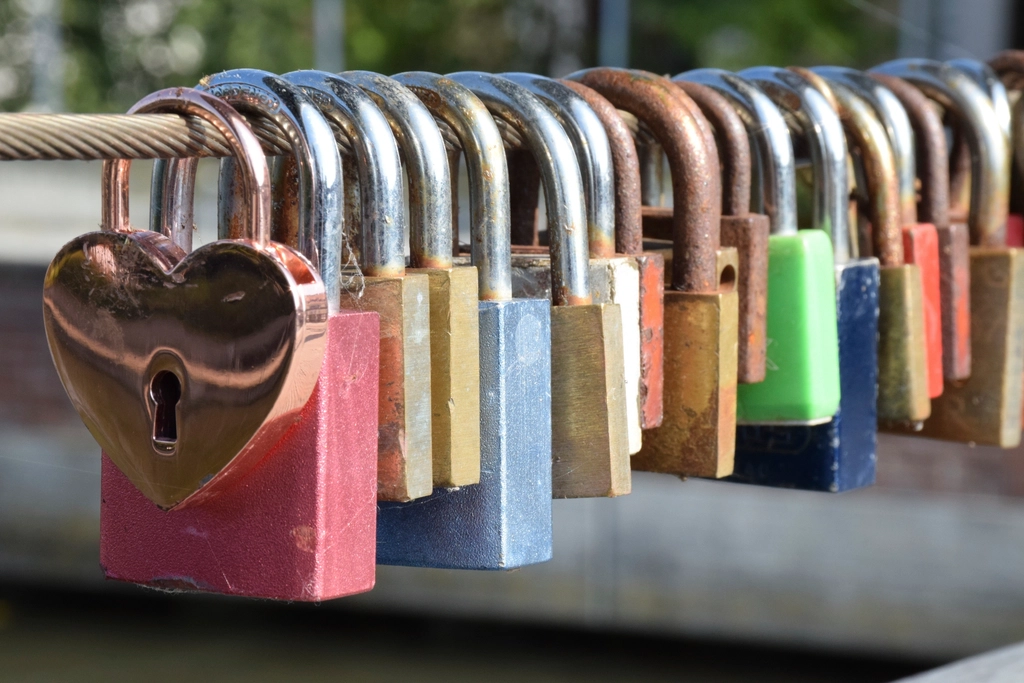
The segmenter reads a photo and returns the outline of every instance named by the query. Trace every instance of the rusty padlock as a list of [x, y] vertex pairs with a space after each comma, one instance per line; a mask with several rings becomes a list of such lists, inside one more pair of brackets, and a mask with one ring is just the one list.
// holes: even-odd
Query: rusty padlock
[[1024, 252], [1004, 246], [1010, 164], [1006, 136], [988, 97], [972, 78], [962, 72], [932, 60], [914, 60], [889, 61], [874, 70], [908, 80], [954, 115], [971, 149], [971, 200], [969, 218], [972, 242], [971, 257], [972, 375], [967, 381], [950, 383], [943, 395], [933, 402], [932, 418], [926, 421], [921, 435], [943, 439], [1011, 447], [1020, 443], [1022, 385], [1020, 379], [1024, 366]]
[[634, 469], [693, 476], [722, 477], [731, 474], [734, 456], [738, 301], [735, 285], [738, 265], [735, 250], [725, 250], [729, 261], [721, 268], [717, 260], [721, 200], [720, 173], [713, 138], [710, 146], [691, 109], [681, 102], [687, 95], [663, 77], [635, 70], [600, 68], [586, 70], [567, 76], [595, 90], [617, 107], [643, 121], [665, 151], [671, 171], [675, 203], [672, 287], [665, 291], [665, 356], [664, 419], [661, 426], [644, 434], [644, 448], [633, 458]]
[[917, 222], [915, 137], [908, 115], [894, 94], [879, 82], [862, 72], [844, 67], [818, 67], [812, 71], [830, 82], [840, 83], [861, 98], [870, 106], [879, 122], [885, 129], [895, 157], [898, 180], [898, 199], [902, 225], [902, 237], [905, 261], [918, 267], [922, 278], [928, 394], [929, 398], [934, 398], [943, 392], [943, 376], [941, 283], [938, 232], [933, 224]]
[[511, 299], [509, 187], [501, 135], [482, 101], [466, 88], [448, 78], [423, 72], [409, 72], [393, 77], [418, 95], [434, 116], [448, 125], [464, 150], [469, 181], [472, 257], [479, 274], [481, 401], [481, 476], [479, 484], [452, 490], [438, 490], [430, 497], [410, 503], [382, 503], [378, 520], [378, 563], [470, 569], [510, 569], [548, 560], [552, 553], [550, 304], [544, 300]]
[[[582, 179], [571, 140], [545, 105], [527, 89], [507, 79], [479, 72], [461, 72], [450, 76], [482, 99], [492, 114], [505, 120], [530, 147], [542, 175], [550, 224], [550, 258], [524, 256], [514, 265], [513, 292], [530, 297], [542, 297], [551, 292], [552, 420], [552, 489], [555, 498], [625, 495], [631, 488], [627, 434], [621, 312], [617, 304], [593, 304], [590, 290], [585, 207]], [[542, 278], [538, 260], [550, 263]]]
[[[479, 392], [479, 326], [477, 310], [477, 273], [473, 266], [454, 268], [452, 264], [453, 251], [451, 182], [448, 159], [443, 140], [430, 113], [413, 93], [390, 78], [369, 72], [347, 72], [341, 76], [362, 87], [374, 100], [390, 124], [403, 159], [409, 183], [410, 274], [427, 275], [430, 287], [430, 330], [433, 487], [453, 487], [477, 483], [480, 477]], [[389, 220], [389, 215], [377, 212], [378, 220]]]
[[603, 123], [584, 98], [566, 85], [546, 77], [522, 73], [506, 73], [501, 76], [522, 86], [544, 103], [566, 131], [573, 145], [583, 181], [587, 212], [590, 289], [596, 303], [618, 304], [622, 317], [628, 444], [630, 455], [639, 452], [641, 445], [640, 384], [641, 369], [640, 326], [640, 273], [635, 259], [615, 254], [615, 189], [612, 152]]
[[767, 216], [750, 212], [752, 157], [746, 129], [739, 115], [724, 97], [708, 86], [676, 78], [674, 82], [700, 107], [701, 111], [714, 128], [723, 174], [722, 190], [721, 245], [737, 248], [740, 274], [738, 282], [739, 316], [738, 382], [745, 384], [762, 382], [766, 375], [766, 326], [770, 221]]
[[909, 118], [914, 131], [916, 146], [916, 166], [920, 187], [920, 200], [917, 205], [918, 220], [936, 226], [939, 244], [940, 295], [942, 331], [943, 372], [946, 380], [963, 380], [971, 375], [971, 337], [969, 235], [966, 223], [949, 221], [949, 155], [945, 132], [938, 114], [925, 96], [913, 86], [899, 78], [882, 74], [870, 74], [898, 98]]
[[639, 273], [640, 377], [639, 386], [641, 427], [649, 430], [662, 424], [663, 413], [664, 327], [664, 288], [665, 266], [664, 257], [658, 253], [643, 251], [639, 161], [631, 132], [613, 105], [594, 90], [575, 81], [563, 80], [561, 82], [575, 91], [587, 102], [603, 124], [608, 137], [612, 155], [615, 192], [615, 253], [627, 255], [636, 265]]
[[[751, 484], [821, 491], [839, 492], [870, 485], [875, 481], [875, 464], [877, 372], [878, 268], [877, 259], [851, 259], [835, 261], [836, 307], [841, 394], [839, 410], [827, 423], [809, 425], [742, 425], [738, 428], [735, 471], [730, 480]], [[757, 154], [757, 203], [770, 218], [775, 241], [790, 240], [797, 224], [795, 163], [789, 129], [780, 111], [765, 94], [735, 74], [715, 69], [700, 69], [675, 77], [701, 81], [726, 96], [743, 118]], [[832, 182], [846, 186], [842, 155], [845, 149], [842, 128], [833, 111], [812, 108], [815, 135], [807, 137], [805, 146], [814, 149], [812, 155], [819, 161], [811, 168], [816, 183]], [[834, 241], [849, 242], [847, 223], [831, 224], [825, 217], [838, 214], [825, 205], [815, 212], [822, 228], [838, 228]], [[836, 193], [826, 191], [814, 193], [818, 201], [826, 201]]]
[[[101, 560], [108, 577], [164, 588], [212, 591], [236, 595], [292, 600], [319, 601], [371, 589], [374, 582], [374, 531], [376, 515], [376, 444], [375, 411], [366, 396], [374, 397], [377, 384], [377, 315], [338, 312], [336, 302], [325, 301], [330, 312], [324, 332], [326, 350], [316, 386], [298, 421], [248, 475], [216, 498], [168, 512], [161, 511], [144, 499], [109, 461], [104, 462], [102, 482]], [[162, 228], [191, 234], [192, 224], [173, 220], [191, 214], [191, 197], [176, 191], [195, 186], [193, 175], [196, 165], [188, 161], [170, 172], [165, 180], [174, 182], [171, 193], [162, 195], [159, 207], [169, 220]], [[249, 192], [237, 208], [244, 222], [262, 223], [264, 232], [270, 232], [270, 187], [265, 165], [262, 180], [253, 185], [251, 161], [240, 156], [241, 183]], [[325, 121], [308, 116], [293, 130], [296, 154], [311, 153], [328, 158], [314, 169], [338, 168], [337, 150]], [[268, 292], [266, 278], [254, 283], [252, 293], [242, 289], [224, 300], [259, 311]], [[323, 264], [338, 256], [328, 245], [318, 245], [308, 236], [303, 241]], [[327, 130], [326, 144], [308, 143], [300, 130]], [[239, 313], [224, 311], [217, 317], [221, 326]], [[317, 188], [328, 187], [338, 176], [318, 178]], [[346, 433], [335, 430], [339, 422], [354, 425]], [[248, 369], [243, 360], [225, 375], [237, 378], [239, 364]], [[316, 234], [337, 234], [330, 226], [323, 226]], [[250, 145], [263, 159], [255, 138], [250, 135]], [[264, 340], [268, 336], [250, 330], [247, 334]], [[330, 191], [314, 195], [329, 202]], [[167, 328], [163, 328], [160, 341], [167, 343]], [[175, 88], [173, 99], [188, 91]], [[207, 439], [212, 433], [208, 427], [201, 435]], [[296, 108], [310, 105], [289, 101]], [[278, 98], [271, 89], [269, 100]], [[341, 363], [352, 369], [342, 372]]]

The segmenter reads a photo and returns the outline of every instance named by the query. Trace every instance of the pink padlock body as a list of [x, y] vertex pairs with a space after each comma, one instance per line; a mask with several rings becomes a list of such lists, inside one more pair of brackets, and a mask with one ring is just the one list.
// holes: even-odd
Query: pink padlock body
[[104, 453], [102, 462], [100, 559], [107, 578], [162, 588], [192, 590], [295, 601], [320, 601], [371, 590], [375, 582], [377, 466], [377, 397], [379, 370], [379, 316], [371, 312], [344, 312], [331, 316], [328, 327], [328, 342], [318, 383], [300, 418], [279, 444], [236, 485], [212, 499], [181, 510], [163, 511], [142, 495]]
[[935, 398], [943, 393], [944, 386], [940, 275], [938, 234], [934, 225], [922, 223], [903, 227], [903, 243], [906, 263], [917, 265], [921, 274], [924, 311], [924, 317], [929, 398]]

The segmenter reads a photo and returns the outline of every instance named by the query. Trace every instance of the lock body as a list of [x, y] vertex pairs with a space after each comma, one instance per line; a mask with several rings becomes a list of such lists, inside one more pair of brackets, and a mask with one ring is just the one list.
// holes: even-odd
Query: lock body
[[749, 214], [742, 216], [721, 216], [721, 246], [737, 248], [739, 263], [739, 280], [737, 288], [739, 299], [739, 321], [738, 382], [742, 384], [760, 383], [766, 376], [767, 342], [766, 328], [770, 222], [766, 215]]
[[794, 235], [772, 235], [769, 240], [767, 335], [768, 339], [766, 379], [761, 383], [741, 386], [738, 391], [737, 419], [738, 423], [826, 423], [839, 407], [840, 394], [835, 283], [831, 243], [827, 234], [819, 230], [803, 230]]
[[738, 338], [738, 297], [737, 292], [691, 293], [666, 290], [665, 295], [665, 359], [664, 416], [662, 426], [645, 432], [643, 448], [632, 460], [633, 469], [686, 476], [725, 477], [732, 473], [735, 441], [736, 366]]
[[631, 491], [630, 463], [626, 427], [625, 387], [623, 378], [622, 321], [619, 307], [615, 303], [551, 307], [552, 493], [555, 498], [609, 497], [627, 494]]
[[621, 319], [622, 360], [625, 392], [626, 418], [625, 427], [627, 435], [628, 453], [633, 454], [639, 451], [642, 442], [641, 389], [642, 366], [641, 351], [641, 339], [640, 272], [636, 258], [623, 256], [610, 259], [590, 259], [590, 283], [594, 302], [618, 305]]
[[639, 311], [641, 372], [639, 386], [639, 399], [641, 407], [641, 429], [650, 429], [661, 425], [663, 417], [664, 346], [664, 295], [665, 261], [661, 254], [643, 252], [632, 256], [638, 266], [640, 307]]
[[163, 511], [150, 502], [104, 454], [101, 479], [100, 558], [106, 577], [164, 589], [206, 591], [234, 595], [297, 601], [320, 601], [371, 590], [375, 580], [374, 556], [377, 497], [377, 407], [380, 320], [375, 313], [342, 312], [328, 318], [326, 351], [317, 384], [297, 423], [254, 469], [217, 497], [182, 509]]
[[882, 267], [880, 275], [879, 302], [879, 376], [878, 417], [881, 424], [913, 424], [926, 420], [931, 411], [928, 388], [922, 283], [919, 267], [914, 265]]
[[840, 492], [872, 485], [875, 481], [877, 417], [876, 408], [878, 377], [877, 357], [879, 270], [878, 260], [873, 258], [855, 260], [836, 267], [836, 302], [841, 396], [839, 409], [831, 420], [823, 424], [806, 426], [742, 425], [737, 429], [735, 473], [729, 480], [751, 484], [815, 491]]
[[933, 225], [923, 223], [910, 226], [904, 226], [902, 231], [905, 259], [906, 263], [915, 265], [919, 268], [922, 282], [923, 314], [925, 333], [927, 382], [929, 399], [941, 395], [943, 388], [942, 316], [938, 233]]
[[1011, 448], [1019, 445], [1021, 436], [1021, 377], [1024, 365], [1024, 250], [972, 247], [970, 251], [972, 372], [968, 380], [949, 384], [943, 394], [932, 403], [932, 415], [925, 423], [919, 435], [947, 440]]
[[429, 495], [432, 490], [432, 451], [429, 310], [429, 284], [427, 275], [407, 275], [403, 277], [363, 277], [360, 290], [341, 293], [341, 307], [349, 310], [372, 311], [380, 314], [380, 387], [378, 401], [378, 496], [380, 500], [408, 501]]
[[945, 379], [962, 380], [971, 376], [972, 356], [971, 336], [970, 257], [969, 231], [966, 224], [955, 223], [936, 227], [939, 242], [940, 292], [943, 339], [943, 366]]
[[[551, 314], [553, 495], [557, 498], [608, 497], [628, 494], [631, 489], [627, 396], [625, 386], [624, 327], [620, 307], [612, 302], [589, 305], [553, 306]], [[546, 254], [514, 253], [512, 257], [512, 289], [514, 297], [551, 299], [550, 257]], [[594, 301], [608, 301], [617, 287], [638, 287], [638, 280], [608, 281], [617, 274], [612, 263], [621, 259], [590, 259], [590, 282]], [[624, 271], [631, 276], [634, 271], [627, 266]], [[629, 332], [639, 331], [639, 322]], [[639, 405], [638, 395], [633, 399]], [[633, 414], [639, 420], [639, 411]]]
[[377, 562], [381, 564], [466, 569], [509, 569], [550, 560], [552, 552], [551, 499], [551, 334], [550, 303], [540, 300], [479, 301], [481, 392], [481, 476], [478, 484], [453, 490], [439, 490], [427, 498], [407, 504], [381, 502], [378, 517]]
[[477, 268], [470, 266], [447, 269], [407, 269], [407, 273], [427, 275], [429, 283], [430, 348], [431, 364], [430, 368], [433, 483], [433, 487], [456, 487], [478, 483], [480, 474], [479, 393], [479, 337]]
[[[618, 305], [621, 313], [622, 365], [624, 372], [625, 393], [621, 403], [625, 405], [628, 455], [638, 452], [642, 443], [641, 420], [642, 335], [640, 301], [641, 290], [640, 269], [634, 257], [617, 256], [613, 258], [589, 258], [589, 279], [592, 298], [597, 303]], [[513, 294], [518, 297], [551, 299], [550, 258], [545, 247], [514, 245], [513, 250]], [[652, 274], [659, 275], [655, 268], [648, 267], [646, 274], [649, 281]], [[608, 405], [618, 413], [618, 398]], [[553, 346], [557, 348], [560, 343], [552, 339]]]

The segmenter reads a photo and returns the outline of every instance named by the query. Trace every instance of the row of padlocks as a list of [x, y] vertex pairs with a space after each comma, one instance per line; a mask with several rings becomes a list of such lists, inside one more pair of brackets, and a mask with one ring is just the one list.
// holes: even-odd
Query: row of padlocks
[[[527, 74], [403, 74], [231, 71], [146, 97], [120, 120], [156, 121], [160, 113], [189, 115], [188, 139], [221, 150], [218, 240], [192, 250], [192, 201], [198, 159], [156, 151], [149, 231], [128, 223], [128, 153], [104, 162], [102, 231], [79, 236], [60, 249], [45, 275], [44, 319], [53, 360], [74, 406], [102, 448], [101, 563], [108, 577], [153, 586], [295, 600], [322, 600], [372, 589], [376, 564], [469, 569], [512, 569], [551, 559], [551, 499], [628, 495], [632, 470], [828, 492], [872, 485], [877, 429], [953, 441], [1013, 447], [1020, 443], [1024, 362], [1024, 250], [1024, 219], [1010, 215], [1011, 138], [1024, 158], [1023, 52], [980, 61], [899, 60], [865, 72], [842, 68], [699, 69], [670, 78], [635, 70], [596, 67], [556, 79]], [[468, 205], [470, 244], [459, 244], [458, 215]], [[270, 164], [264, 150], [275, 135], [288, 150]], [[671, 206], [662, 203], [664, 165], [671, 175]], [[460, 165], [468, 176], [468, 196], [458, 196]], [[543, 189], [546, 231], [537, 215]], [[798, 194], [811, 206], [799, 217]]]

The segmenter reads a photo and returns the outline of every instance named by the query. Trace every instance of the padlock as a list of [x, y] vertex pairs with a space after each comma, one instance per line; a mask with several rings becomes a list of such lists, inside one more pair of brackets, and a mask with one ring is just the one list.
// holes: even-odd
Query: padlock
[[[410, 500], [428, 495], [432, 491], [429, 308], [429, 287], [427, 275], [405, 273], [403, 214], [399, 213], [390, 219], [369, 225], [361, 236], [360, 273], [350, 279], [340, 297], [340, 306], [347, 310], [377, 312], [380, 316], [380, 385], [378, 397], [378, 499], [383, 500]], [[231, 81], [231, 74], [242, 72], [228, 72], [210, 80], [208, 87], [216, 93], [245, 88], [245, 83]], [[300, 165], [300, 180], [305, 172]], [[339, 195], [337, 213], [341, 211]]]
[[932, 417], [925, 422], [922, 436], [1014, 448], [1020, 442], [1022, 385], [1020, 379], [1024, 364], [1024, 251], [1004, 246], [1009, 178], [1008, 142], [998, 118], [984, 91], [967, 74], [932, 60], [895, 60], [876, 67], [877, 71], [906, 79], [953, 114], [971, 147], [971, 199], [969, 220], [972, 242], [971, 256], [972, 372], [968, 381], [949, 383], [943, 395], [933, 402]]
[[485, 105], [471, 91], [448, 78], [423, 72], [409, 72], [393, 77], [419, 96], [432, 113], [454, 131], [464, 152], [469, 181], [470, 224], [472, 255], [479, 277], [481, 444], [481, 475], [479, 484], [437, 492], [413, 503], [381, 503], [378, 520], [378, 563], [385, 564], [471, 569], [510, 569], [551, 559], [552, 548], [550, 304], [541, 300], [515, 299], [511, 297], [509, 186], [501, 136]]
[[740, 117], [723, 96], [707, 86], [683, 80], [674, 80], [699, 107], [704, 116], [714, 126], [723, 175], [722, 190], [721, 245], [737, 248], [740, 274], [738, 281], [739, 312], [738, 382], [744, 384], [762, 382], [766, 375], [766, 333], [768, 262], [770, 222], [767, 216], [750, 212], [751, 172], [751, 151], [746, 130]]
[[[295, 424], [251, 470], [216, 497], [163, 512], [142, 496], [111, 460], [104, 458], [101, 483], [101, 562], [107, 577], [165, 589], [211, 591], [243, 596], [306, 601], [319, 601], [372, 589], [374, 581], [374, 558], [376, 441], [375, 412], [366, 400], [377, 392], [377, 315], [338, 312], [336, 302], [321, 298], [327, 315], [320, 337], [325, 349], [321, 368], [302, 368], [310, 377], [319, 377]], [[239, 281], [209, 294], [228, 306], [248, 308], [221, 311], [209, 319], [191, 317], [191, 329], [213, 329], [232, 346], [232, 364], [219, 371], [212, 362], [205, 369], [224, 377], [223, 392], [266, 370], [254, 364], [245, 339], [265, 340], [277, 334], [251, 325], [225, 328], [225, 323], [259, 313], [274, 279], [265, 277], [249, 283]], [[265, 236], [270, 232], [270, 185], [258, 140], [250, 132], [244, 155], [239, 155], [242, 184], [248, 191], [240, 207], [243, 221]], [[115, 220], [126, 220], [127, 164], [122, 162], [106, 177], [118, 184], [104, 213]], [[297, 155], [308, 152], [333, 157], [334, 168], [339, 164], [335, 144], [307, 146], [301, 131], [320, 127], [330, 133], [326, 122], [307, 119], [294, 129]], [[192, 199], [187, 195], [163, 195], [168, 217], [190, 213], [178, 208]], [[243, 420], [227, 415], [203, 424], [200, 436], [207, 441], [215, 432], [215, 425], [236, 424]], [[159, 92], [133, 109], [137, 111], [160, 111]], [[213, 96], [186, 89], [173, 89], [170, 103], [194, 93], [210, 102]], [[182, 386], [182, 396], [202, 396], [187, 376]], [[309, 253], [326, 260], [338, 255], [326, 247]], [[254, 180], [251, 160], [257, 153], [263, 169]], [[193, 187], [195, 179], [176, 176], [177, 188]], [[241, 242], [208, 244], [190, 255], [193, 259], [205, 250]], [[166, 345], [174, 333], [162, 325], [160, 341]], [[342, 422], [354, 425], [348, 432], [337, 432], [332, 426]], [[172, 230], [191, 233], [193, 225], [176, 223]], [[194, 162], [178, 168], [187, 175], [195, 172]], [[179, 461], [186, 453], [175, 453], [170, 462]], [[332, 168], [330, 159], [314, 168]], [[190, 415], [179, 414], [182, 429]], [[327, 225], [320, 235], [335, 232]], [[260, 395], [247, 387], [246, 396]], [[231, 267], [221, 261], [218, 270]]]
[[631, 133], [614, 106], [605, 98], [592, 89], [577, 82], [563, 79], [559, 81], [577, 92], [590, 106], [605, 128], [612, 153], [615, 190], [615, 253], [628, 255], [638, 268], [640, 290], [639, 313], [641, 366], [639, 384], [641, 425], [644, 430], [660, 426], [663, 417], [664, 321], [664, 289], [665, 263], [662, 254], [643, 251], [639, 161]]
[[879, 360], [878, 417], [881, 425], [914, 428], [930, 414], [924, 315], [924, 301], [921, 271], [916, 265], [906, 263], [904, 258], [899, 199], [899, 183], [893, 147], [883, 125], [866, 100], [840, 81], [832, 81], [830, 85], [838, 103], [840, 116], [849, 141], [859, 151], [867, 187], [870, 240], [861, 240], [870, 244], [881, 265], [879, 296]]
[[530, 148], [540, 170], [546, 198], [549, 224], [550, 256], [518, 255], [513, 260], [513, 293], [526, 298], [551, 298], [552, 432], [553, 495], [557, 498], [604, 497], [629, 494], [631, 486], [625, 390], [622, 318], [618, 304], [592, 303], [589, 272], [585, 206], [582, 178], [570, 138], [542, 101], [521, 86], [505, 78], [477, 72], [462, 72], [449, 76], [479, 96], [494, 116], [504, 118]]
[[736, 419], [742, 424], [822, 424], [830, 421], [839, 407], [840, 393], [836, 303], [836, 284], [833, 262], [844, 263], [850, 254], [847, 235], [845, 187], [837, 190], [834, 178], [845, 177], [845, 146], [841, 133], [834, 137], [826, 127], [831, 109], [822, 96], [805, 80], [785, 69], [765, 68], [750, 69], [740, 74], [761, 89], [800, 127], [798, 131], [808, 142], [816, 175], [814, 214], [814, 230], [797, 230], [796, 222], [773, 221], [770, 242], [768, 294], [768, 357], [771, 369], [763, 383], [740, 386]]
[[[591, 294], [595, 303], [618, 304], [622, 318], [628, 448], [630, 455], [639, 452], [641, 445], [640, 384], [641, 369], [640, 326], [640, 273], [635, 259], [615, 254], [615, 183], [611, 148], [603, 123], [586, 101], [568, 86], [549, 78], [523, 73], [505, 73], [503, 77], [524, 87], [545, 104], [562, 126], [572, 142], [583, 181], [588, 227], [589, 273]], [[550, 260], [538, 259], [530, 271], [541, 282], [550, 282]], [[516, 270], [521, 275], [527, 274], [521, 269]]]
[[675, 205], [671, 288], [665, 291], [665, 345], [664, 418], [661, 427], [645, 432], [643, 449], [633, 459], [634, 469], [692, 476], [724, 477], [733, 470], [737, 358], [738, 298], [735, 288], [737, 270], [735, 250], [726, 250], [732, 261], [720, 270], [717, 260], [721, 199], [719, 166], [713, 138], [708, 142], [691, 109], [682, 103], [687, 96], [666, 78], [640, 71], [598, 67], [567, 76], [595, 90], [616, 107], [633, 115], [647, 126], [666, 153], [671, 172]]
[[920, 181], [920, 201], [917, 205], [918, 220], [936, 226], [939, 247], [940, 296], [942, 333], [943, 369], [945, 380], [963, 380], [971, 375], [971, 341], [969, 236], [967, 225], [961, 222], [951, 223], [949, 216], [949, 156], [945, 132], [938, 114], [925, 96], [913, 86], [899, 78], [882, 74], [871, 74], [872, 78], [881, 83], [898, 98], [910, 120], [916, 140], [917, 173]]
[[918, 222], [916, 203], [916, 167], [914, 134], [908, 115], [894, 94], [877, 81], [857, 70], [841, 67], [820, 67], [812, 70], [827, 81], [842, 84], [871, 107], [875, 117], [885, 130], [895, 158], [898, 187], [898, 203], [901, 216], [904, 262], [918, 266], [922, 281], [923, 315], [926, 346], [925, 351], [928, 393], [930, 399], [942, 394], [943, 388], [942, 330], [939, 251], [939, 239], [935, 225]]
[[[821, 491], [839, 492], [873, 484], [875, 476], [878, 292], [878, 260], [854, 258], [835, 262], [836, 309], [841, 390], [840, 408], [829, 422], [813, 425], [742, 425], [738, 428], [735, 471], [730, 481], [761, 485]], [[703, 69], [682, 74], [675, 79], [690, 79], [707, 84], [726, 96], [743, 118], [759, 162], [754, 166], [756, 202], [769, 216], [775, 232], [789, 233], [797, 223], [796, 183], [792, 142], [785, 119], [769, 98], [744, 79], [723, 70]], [[813, 157], [820, 161], [811, 167], [816, 183], [833, 182], [845, 187], [846, 179], [838, 152], [844, 148], [841, 126], [831, 110], [813, 109], [821, 136], [808, 137]], [[817, 224], [830, 229], [838, 227], [837, 242], [849, 243], [845, 216], [826, 207], [816, 208]], [[837, 194], [829, 189], [814, 193], [819, 203]], [[841, 223], [831, 225], [823, 218], [835, 212]]]
[[1011, 173], [1011, 186], [1010, 213], [1007, 220], [1007, 246], [1024, 246], [1024, 171], [1024, 99], [1019, 95], [1024, 87], [1024, 50], [1003, 50], [990, 60], [988, 64], [1000, 79], [1008, 92], [1013, 94], [1008, 98], [1013, 101], [1010, 122], [1010, 136], [1014, 161]]
[[[444, 142], [431, 115], [415, 95], [392, 79], [378, 74], [360, 71], [341, 74], [342, 78], [362, 87], [378, 105], [391, 125], [409, 180], [409, 208], [411, 252], [409, 274], [420, 274], [429, 277], [430, 372], [433, 479], [433, 487], [452, 487], [473, 484], [479, 481], [480, 436], [479, 431], [479, 326], [477, 310], [477, 274], [474, 267], [453, 268], [453, 253], [450, 170]], [[391, 219], [371, 206], [370, 211], [377, 221]]]

